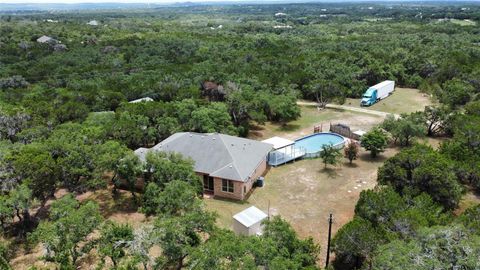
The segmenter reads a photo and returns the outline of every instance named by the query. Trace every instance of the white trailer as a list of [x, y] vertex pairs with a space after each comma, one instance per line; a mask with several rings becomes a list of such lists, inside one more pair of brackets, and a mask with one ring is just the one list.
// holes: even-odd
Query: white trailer
[[374, 104], [380, 100], [385, 98], [389, 96], [390, 93], [394, 91], [395, 86], [395, 82], [394, 81], [386, 80], [367, 89], [367, 90], [362, 97], [362, 99], [360, 105], [363, 106], [369, 106]]
[[395, 82], [390, 80], [387, 80], [373, 86], [372, 87], [372, 88], [377, 89], [377, 98], [381, 100], [389, 96], [390, 93], [394, 91], [395, 86]]

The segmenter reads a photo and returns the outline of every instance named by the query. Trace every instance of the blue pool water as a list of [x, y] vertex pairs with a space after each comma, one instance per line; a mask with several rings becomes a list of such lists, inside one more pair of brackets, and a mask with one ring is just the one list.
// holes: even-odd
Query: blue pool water
[[328, 144], [332, 144], [339, 147], [343, 146], [344, 140], [342, 136], [332, 133], [315, 133], [317, 134], [310, 135], [299, 139], [295, 141], [295, 146], [297, 146], [305, 148], [307, 154], [317, 154], [321, 150], [323, 145]]

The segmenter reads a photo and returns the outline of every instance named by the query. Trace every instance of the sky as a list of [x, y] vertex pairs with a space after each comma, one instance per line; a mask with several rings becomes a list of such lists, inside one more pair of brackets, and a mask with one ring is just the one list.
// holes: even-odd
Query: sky
[[[220, 1], [225, 2], [225, 0], [0, 0], [0, 3], [57, 3], [62, 3], [66, 4], [75, 3], [129, 3], [162, 3], [185, 2], [209, 2]], [[270, 2], [272, 1], [261, 0], [257, 0], [257, 2]], [[239, 0], [235, 0], [237, 2], [241, 2]]]

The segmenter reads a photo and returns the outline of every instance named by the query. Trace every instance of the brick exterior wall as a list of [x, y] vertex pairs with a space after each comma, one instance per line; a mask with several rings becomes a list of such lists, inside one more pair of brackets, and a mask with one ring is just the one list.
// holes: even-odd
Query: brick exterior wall
[[[214, 189], [213, 194], [217, 197], [227, 198], [237, 200], [244, 200], [251, 190], [256, 179], [264, 174], [268, 167], [267, 158], [265, 157], [264, 159], [257, 167], [252, 173], [252, 174], [247, 182], [244, 182], [233, 180], [234, 186], [234, 193], [226, 192], [222, 191], [222, 178], [214, 178]], [[145, 187], [145, 182], [143, 178], [138, 178], [135, 184], [135, 188], [139, 191], [143, 191]], [[125, 180], [120, 180], [120, 188], [126, 188], [127, 186]], [[196, 172], [197, 175], [201, 178], [202, 186], [203, 188], [203, 179], [204, 173]]]
[[234, 185], [234, 191], [233, 193], [227, 192], [222, 191], [222, 179], [220, 178], [214, 178], [214, 196], [217, 197], [227, 198], [232, 199], [239, 200], [243, 200], [243, 193], [242, 195], [244, 183], [239, 181], [233, 181]]
[[267, 162], [266, 158], [260, 163], [252, 174], [247, 182], [233, 181], [234, 185], [234, 193], [226, 192], [222, 191], [222, 178], [214, 178], [214, 196], [219, 197], [232, 199], [239, 200], [244, 200], [249, 193], [253, 186], [253, 185], [257, 178], [263, 175], [267, 168]]

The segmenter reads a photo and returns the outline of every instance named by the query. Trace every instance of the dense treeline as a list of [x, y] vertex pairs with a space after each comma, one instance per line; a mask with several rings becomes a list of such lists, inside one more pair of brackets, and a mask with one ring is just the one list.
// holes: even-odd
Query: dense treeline
[[[176, 155], [149, 155], [143, 164], [130, 150], [139, 147], [150, 147], [178, 131], [217, 132], [246, 136], [252, 124], [270, 121], [285, 123], [300, 116], [296, 98], [314, 99], [322, 104], [360, 95], [366, 87], [385, 79], [395, 80], [399, 86], [416, 87], [435, 96], [441, 104], [397, 119], [388, 117], [380, 127], [368, 134], [362, 144], [373, 156], [381, 154], [389, 141], [404, 148], [399, 154], [385, 162], [378, 175], [379, 188], [362, 193], [356, 208], [354, 220], [341, 229], [334, 239], [335, 267], [375, 269], [429, 269], [429, 265], [445, 265], [470, 269], [478, 269], [479, 243], [479, 211], [477, 205], [455, 218], [453, 213], [466, 189], [480, 190], [480, 110], [479, 95], [480, 53], [478, 29], [474, 24], [480, 15], [480, 8], [475, 5], [400, 6], [353, 4], [284, 5], [165, 8], [127, 12], [35, 13], [6, 14], [0, 16], [0, 223], [3, 235], [32, 247], [40, 242], [45, 248], [44, 259], [63, 269], [75, 269], [82, 257], [95, 249], [100, 267], [131, 269], [142, 264], [145, 268], [172, 269], [188, 268], [253, 269], [314, 269], [320, 248], [310, 239], [300, 240], [286, 221], [276, 217], [266, 223], [264, 235], [256, 238], [239, 237], [215, 227], [215, 215], [205, 210], [200, 197], [201, 181], [193, 172], [191, 161]], [[104, 220], [96, 202], [77, 200], [74, 195], [90, 189], [104, 188], [108, 183], [113, 184], [113, 196], [117, 196], [119, 187], [127, 189], [139, 211], [151, 217], [152, 222], [138, 229]], [[417, 144], [416, 138], [425, 136], [451, 136], [437, 149]], [[8, 268], [8, 260], [17, 245], [2, 240], [0, 247], [0, 268]], [[59, 188], [65, 188], [69, 194], [46, 205]], [[138, 176], [146, 180], [144, 193], [140, 194], [136, 186]], [[133, 99], [152, 97], [152, 102], [127, 103]], [[56, 40], [43, 43], [35, 41], [44, 34]], [[154, 246], [162, 251], [155, 256], [148, 252]], [[93, 18], [99, 25], [86, 25]], [[452, 240], [446, 245], [437, 239]]]
[[[354, 219], [339, 230], [333, 241], [333, 249], [336, 254], [335, 269], [429, 269], [433, 267], [443, 269], [455, 268], [476, 269], [480, 267], [479, 262], [480, 251], [479, 247], [480, 235], [478, 228], [480, 205], [472, 206], [459, 216], [453, 216], [453, 210], [458, 209], [462, 195], [469, 189], [476, 193], [480, 192], [480, 161], [479, 110], [479, 101], [472, 101], [463, 108], [445, 113], [435, 113], [436, 117], [432, 117], [432, 110], [446, 110], [439, 108], [427, 108], [424, 112], [405, 115], [398, 119], [387, 118], [382, 126], [389, 131], [392, 141], [405, 147], [396, 155], [385, 162], [378, 172], [378, 187], [373, 190], [363, 191], [356, 206]], [[434, 118], [437, 132], [453, 134], [452, 138], [442, 143], [438, 150], [415, 142], [415, 138], [425, 136], [429, 133]], [[411, 143], [405, 143], [408, 137]]]
[[[333, 250], [337, 256], [334, 265], [334, 269], [457, 269], [478, 269], [480, 254], [480, 232], [478, 228], [480, 205], [474, 205], [467, 209], [459, 216], [454, 214], [454, 210], [458, 210], [462, 196], [467, 192], [480, 193], [480, 187], [480, 100], [473, 79], [468, 82], [457, 79], [453, 79], [444, 83], [443, 89], [433, 86], [433, 93], [441, 103], [435, 106], [426, 107], [424, 111], [401, 115], [398, 119], [390, 115], [379, 127], [368, 133], [362, 139], [362, 145], [375, 154], [382, 152], [388, 141], [402, 147], [401, 151], [393, 157], [388, 159], [378, 171], [378, 186], [373, 190], [362, 191], [360, 198], [356, 206], [354, 219], [339, 230], [333, 241]], [[426, 136], [446, 136], [451, 138], [440, 143], [438, 149], [419, 143], [417, 139]], [[460, 78], [466, 73], [459, 72]]]

